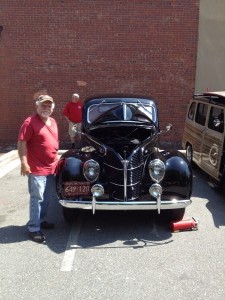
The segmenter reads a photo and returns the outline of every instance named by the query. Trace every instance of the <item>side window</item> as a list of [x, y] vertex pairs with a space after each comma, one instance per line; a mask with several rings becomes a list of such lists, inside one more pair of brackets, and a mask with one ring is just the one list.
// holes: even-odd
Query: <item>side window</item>
[[195, 119], [196, 123], [197, 123], [204, 126], [205, 124], [207, 112], [208, 106], [206, 104], [200, 103], [197, 106], [197, 110]]
[[211, 107], [209, 119], [208, 128], [209, 128], [215, 131], [222, 133], [224, 132], [224, 110], [220, 108], [216, 107]]
[[194, 119], [194, 117], [196, 106], [196, 102], [193, 102], [190, 107], [189, 109], [188, 116], [189, 119], [192, 120]]

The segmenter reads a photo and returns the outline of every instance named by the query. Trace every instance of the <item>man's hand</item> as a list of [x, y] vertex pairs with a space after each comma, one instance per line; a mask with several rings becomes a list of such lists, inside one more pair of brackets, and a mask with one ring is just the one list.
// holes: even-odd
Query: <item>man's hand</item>
[[66, 119], [69, 124], [70, 122], [69, 117], [65, 116], [65, 120]]
[[31, 173], [29, 165], [26, 163], [21, 163], [21, 175], [26, 176], [24, 175], [29, 175]]
[[27, 142], [23, 140], [18, 140], [18, 151], [19, 157], [21, 161], [21, 175], [26, 176], [24, 175], [29, 175], [31, 172], [29, 164], [27, 162]]

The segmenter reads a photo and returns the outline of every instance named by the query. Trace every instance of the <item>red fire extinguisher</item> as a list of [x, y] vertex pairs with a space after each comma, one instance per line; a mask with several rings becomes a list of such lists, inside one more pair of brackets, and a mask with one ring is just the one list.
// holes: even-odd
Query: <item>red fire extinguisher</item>
[[188, 220], [183, 220], [176, 222], [171, 222], [171, 230], [174, 232], [184, 231], [191, 230], [197, 230], [198, 228], [198, 223], [199, 223], [196, 219], [192, 217], [192, 219]]

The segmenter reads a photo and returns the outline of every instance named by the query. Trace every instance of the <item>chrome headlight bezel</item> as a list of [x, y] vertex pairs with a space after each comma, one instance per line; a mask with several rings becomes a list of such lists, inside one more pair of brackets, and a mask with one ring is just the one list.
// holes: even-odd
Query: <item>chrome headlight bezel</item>
[[165, 165], [163, 161], [159, 159], [155, 159], [151, 161], [150, 161], [148, 165], [149, 174], [151, 178], [154, 182], [158, 183], [162, 181], [165, 175], [165, 169], [166, 169]]
[[157, 184], [159, 183], [155, 183], [149, 188], [149, 192], [152, 197], [157, 198], [161, 197], [162, 193], [162, 189], [161, 185]]
[[103, 196], [104, 194], [104, 187], [102, 185], [98, 184], [94, 184], [91, 189], [91, 192], [93, 196], [98, 198], [99, 197]]
[[94, 182], [98, 179], [100, 172], [100, 167], [98, 162], [92, 159], [90, 159], [85, 162], [83, 166], [83, 173], [85, 178], [90, 182]]

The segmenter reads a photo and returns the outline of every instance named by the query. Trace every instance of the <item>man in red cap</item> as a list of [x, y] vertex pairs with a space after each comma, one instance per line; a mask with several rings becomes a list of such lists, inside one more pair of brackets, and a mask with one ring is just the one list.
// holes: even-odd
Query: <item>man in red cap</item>
[[41, 243], [45, 241], [45, 237], [41, 230], [42, 229], [50, 229], [54, 228], [54, 224], [46, 221], [47, 210], [50, 199], [56, 196], [55, 189], [55, 178], [54, 174], [58, 159], [58, 150], [59, 146], [58, 137], [58, 130], [56, 122], [53, 118], [50, 117], [54, 109], [55, 105], [53, 98], [47, 95], [40, 95], [36, 102], [36, 114], [28, 117], [23, 123], [20, 129], [18, 137], [18, 152], [21, 163], [21, 175], [28, 175], [28, 186], [30, 197], [30, 218], [28, 225], [29, 235], [33, 241]]

